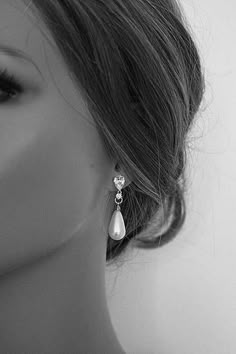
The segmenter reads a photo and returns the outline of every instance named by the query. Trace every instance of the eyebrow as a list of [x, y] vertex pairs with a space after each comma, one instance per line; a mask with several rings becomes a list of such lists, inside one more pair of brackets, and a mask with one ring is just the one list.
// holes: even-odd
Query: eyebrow
[[4, 53], [5, 54], [15, 58], [19, 58], [29, 62], [34, 66], [41, 76], [44, 79], [42, 74], [38, 67], [30, 57], [25, 53], [19, 49], [17, 48], [10, 47], [6, 45], [0, 44], [0, 52]]

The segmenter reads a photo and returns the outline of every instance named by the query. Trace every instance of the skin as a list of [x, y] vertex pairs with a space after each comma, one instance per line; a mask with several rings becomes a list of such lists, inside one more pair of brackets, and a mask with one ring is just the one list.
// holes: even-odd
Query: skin
[[[107, 232], [114, 207], [115, 188], [112, 181], [113, 177], [122, 174], [126, 179], [125, 187], [130, 183], [122, 170], [116, 168], [117, 161], [110, 161], [80, 92], [70, 77], [69, 72], [58, 50], [45, 39], [38, 27], [33, 24], [30, 9], [23, 15], [25, 4], [20, 1], [0, 1], [0, 45], [4, 44], [24, 51], [33, 61], [37, 67], [26, 61], [8, 56], [0, 51], [0, 71], [6, 69], [17, 77], [25, 91], [6, 103], [0, 103], [0, 315], [0, 353], [74, 353], [119, 354], [124, 353], [113, 328], [107, 304], [105, 283]], [[111, 203], [107, 197], [112, 194]], [[45, 25], [40, 23], [41, 29]]]

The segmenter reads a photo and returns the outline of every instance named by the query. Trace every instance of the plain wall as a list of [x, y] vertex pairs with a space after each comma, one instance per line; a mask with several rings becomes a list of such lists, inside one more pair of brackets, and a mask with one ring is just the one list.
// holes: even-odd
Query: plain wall
[[236, 171], [236, 116], [235, 112], [236, 96], [236, 3], [232, 0], [221, 1], [205, 0], [186, 0], [181, 2], [196, 37], [203, 63], [206, 77], [205, 110], [201, 114], [191, 135], [193, 144], [189, 156], [188, 166], [189, 192], [187, 199], [187, 219], [184, 227], [175, 240], [159, 249], [149, 250], [133, 250], [123, 267], [117, 270], [113, 267], [107, 268], [107, 294], [112, 321], [120, 341], [128, 354], [236, 354]]

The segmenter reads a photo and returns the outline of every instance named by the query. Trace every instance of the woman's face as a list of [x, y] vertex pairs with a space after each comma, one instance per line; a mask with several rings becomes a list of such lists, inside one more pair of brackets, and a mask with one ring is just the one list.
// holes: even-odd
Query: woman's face
[[[20, 0], [5, 0], [0, 2], [0, 72], [6, 70], [16, 77], [22, 87], [22, 93], [16, 92], [16, 96], [7, 96], [6, 85], [0, 77], [0, 274], [23, 263], [40, 256], [58, 246], [63, 242], [70, 238], [75, 228], [89, 216], [104, 193], [103, 187], [112, 177], [111, 167], [93, 122], [79, 91], [69, 76], [69, 72], [58, 52], [45, 38], [38, 28], [32, 22], [32, 14]], [[22, 50], [30, 60], [7, 55], [2, 46]]]

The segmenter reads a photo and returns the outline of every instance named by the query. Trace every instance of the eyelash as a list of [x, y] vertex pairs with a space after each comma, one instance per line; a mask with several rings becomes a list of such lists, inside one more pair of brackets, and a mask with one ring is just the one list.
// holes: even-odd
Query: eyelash
[[23, 89], [20, 83], [13, 74], [10, 74], [6, 68], [5, 70], [1, 71], [0, 72], [0, 91], [7, 92], [7, 98], [1, 99], [1, 94], [0, 97], [0, 104], [9, 101], [9, 96], [10, 98], [10, 99], [15, 97], [17, 93], [21, 94], [23, 91]]

